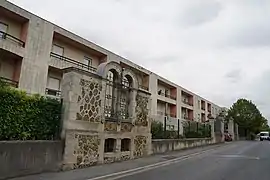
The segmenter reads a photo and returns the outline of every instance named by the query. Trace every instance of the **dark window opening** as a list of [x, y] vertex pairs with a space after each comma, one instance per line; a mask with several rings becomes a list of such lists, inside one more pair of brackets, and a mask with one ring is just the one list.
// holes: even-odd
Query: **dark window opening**
[[116, 143], [116, 139], [110, 138], [109, 139], [105, 139], [104, 151], [105, 153], [108, 152], [114, 152], [115, 151]]
[[121, 151], [130, 151], [130, 148], [131, 140], [126, 138], [124, 139], [122, 139], [121, 142]]

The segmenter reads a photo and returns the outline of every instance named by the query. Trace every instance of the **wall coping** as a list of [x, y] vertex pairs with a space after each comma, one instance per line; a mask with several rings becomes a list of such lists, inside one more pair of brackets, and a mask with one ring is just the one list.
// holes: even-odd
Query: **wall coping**
[[26, 143], [59, 143], [63, 141], [59, 140], [29, 140], [23, 141], [19, 140], [15, 140], [13, 141], [0, 141], [0, 144], [16, 144], [23, 143], [21, 144]]
[[169, 142], [172, 141], [192, 141], [207, 140], [211, 140], [214, 138], [189, 138], [187, 139], [152, 139], [152, 142], [160, 142], [165, 141]]

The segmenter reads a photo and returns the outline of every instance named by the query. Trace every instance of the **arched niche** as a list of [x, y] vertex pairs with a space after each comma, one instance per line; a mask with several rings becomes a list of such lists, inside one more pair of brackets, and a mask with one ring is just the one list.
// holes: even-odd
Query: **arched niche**
[[97, 69], [97, 75], [101, 76], [102, 78], [107, 79], [107, 77], [110, 72], [110, 71], [114, 73], [115, 76], [117, 74], [118, 77], [120, 77], [122, 71], [122, 67], [117, 63], [112, 61], [110, 62], [106, 62], [99, 65]]
[[122, 76], [127, 78], [129, 82], [130, 84], [131, 82], [130, 86], [135, 89], [138, 89], [138, 80], [136, 75], [135, 74], [131, 69], [127, 69], [125, 68], [122, 73], [123, 73]]

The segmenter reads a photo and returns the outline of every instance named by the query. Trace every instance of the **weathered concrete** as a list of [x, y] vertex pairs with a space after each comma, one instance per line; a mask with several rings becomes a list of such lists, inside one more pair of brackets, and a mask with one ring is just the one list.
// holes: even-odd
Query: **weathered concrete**
[[9, 177], [13, 177], [32, 174], [39, 173], [47, 171], [55, 171], [59, 170], [61, 166], [63, 146], [62, 147], [62, 142], [58, 141], [0, 141], [0, 162], [1, 166], [0, 171], [0, 179], [4, 179]]
[[191, 139], [162, 139], [152, 140], [152, 150], [153, 154], [165, 153], [166, 152], [173, 151], [190, 148], [202, 146], [213, 144], [215, 143], [212, 138], [193, 138]]

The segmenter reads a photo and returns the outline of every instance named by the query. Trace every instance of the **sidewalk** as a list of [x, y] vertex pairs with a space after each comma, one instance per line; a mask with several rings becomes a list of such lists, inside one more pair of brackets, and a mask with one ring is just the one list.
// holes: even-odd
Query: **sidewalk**
[[50, 173], [46, 173], [16, 178], [8, 179], [11, 180], [87, 180], [92, 178], [101, 176], [127, 170], [136, 168], [144, 166], [169, 160], [179, 157], [195, 153], [202, 151], [219, 147], [225, 145], [225, 143], [223, 144], [213, 145], [195, 148], [193, 149], [171, 152], [164, 154], [155, 155], [143, 158], [132, 160], [127, 161], [101, 165], [95, 166], [89, 168], [72, 170], [70, 171], [65, 171]]

